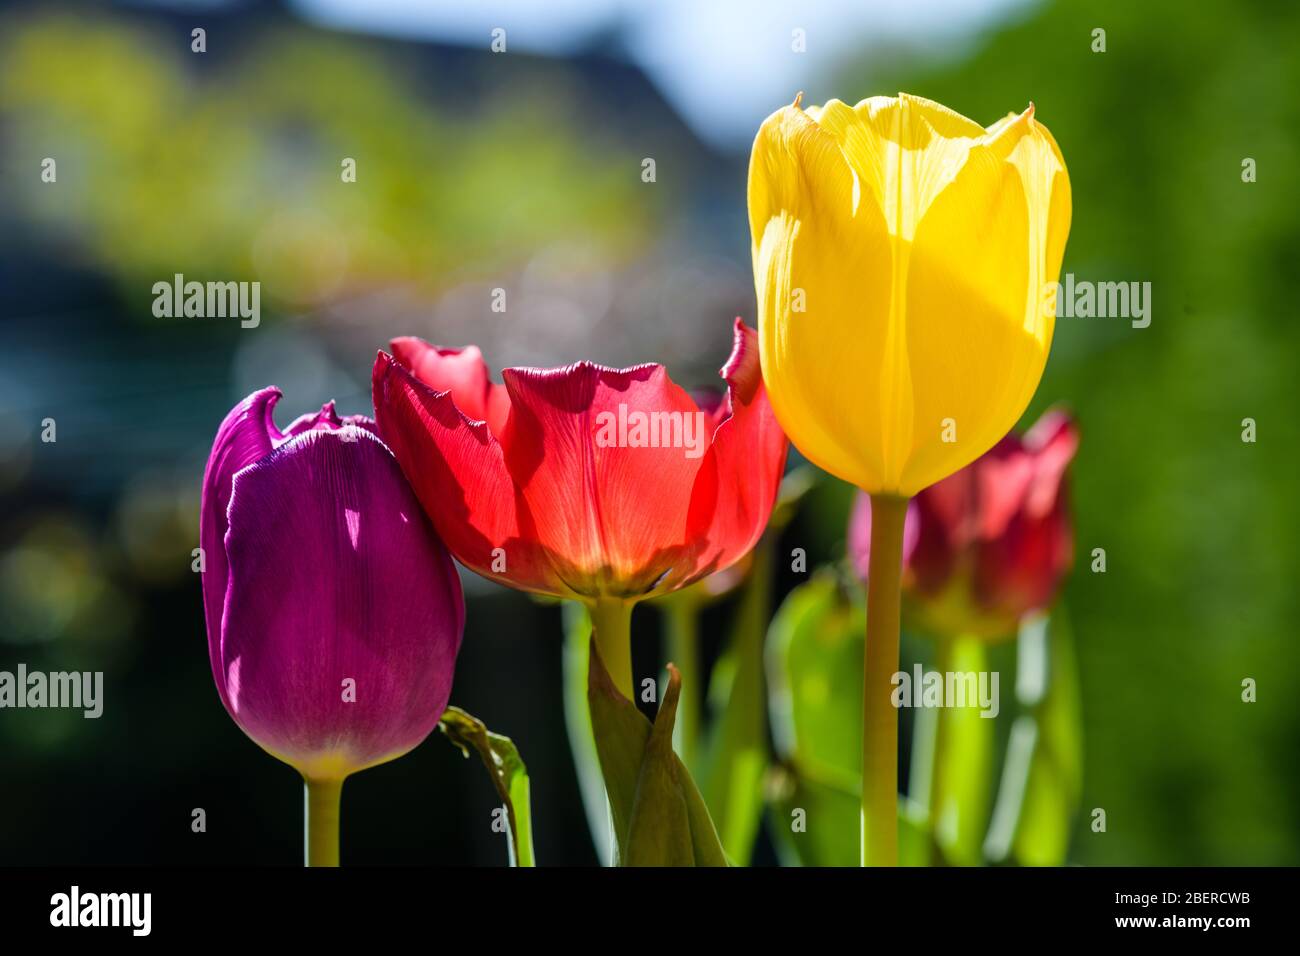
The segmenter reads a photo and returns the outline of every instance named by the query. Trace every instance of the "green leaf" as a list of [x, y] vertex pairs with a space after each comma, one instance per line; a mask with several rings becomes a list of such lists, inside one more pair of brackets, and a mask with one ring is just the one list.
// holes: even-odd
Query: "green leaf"
[[711, 729], [700, 768], [700, 786], [729, 859], [736, 865], [748, 866], [761, 822], [763, 806], [763, 779], [769, 763], [764, 692], [763, 655], [764, 632], [770, 602], [772, 547], [770, 539], [765, 539], [755, 553], [754, 564], [741, 596], [724, 653], [714, 667], [709, 692], [710, 711], [717, 716]]
[[449, 706], [440, 721], [439, 729], [468, 758], [471, 748], [478, 753], [488, 771], [507, 812], [510, 842], [510, 866], [535, 867], [532, 837], [529, 776], [515, 746], [509, 738], [489, 731], [483, 722], [457, 707]]
[[899, 804], [899, 865], [909, 867], [925, 867], [931, 865], [931, 839], [928, 808], [903, 796]]
[[[772, 788], [776, 793], [770, 804], [770, 827], [782, 864], [789, 866], [817, 866], [856, 867], [860, 865], [860, 838], [861, 816], [860, 793], [834, 785], [799, 779], [787, 768], [777, 768], [772, 775]], [[924, 867], [931, 863], [931, 845], [926, 808], [904, 798], [899, 799], [899, 862], [901, 866]]]
[[767, 670], [772, 728], [781, 768], [774, 774], [772, 831], [784, 862], [812, 866], [856, 866], [860, 863], [861, 791], [861, 678], [863, 667], [864, 608], [841, 588], [833, 573], [819, 571], [810, 581], [795, 588], [779, 608], [768, 631]]
[[724, 866], [728, 865], [707, 809], [686, 768], [672, 749], [673, 724], [681, 689], [680, 676], [674, 667], [669, 667], [669, 685], [653, 726], [615, 686], [606, 671], [593, 639], [589, 647], [588, 697], [596, 749], [603, 772], [618, 850], [618, 861], [624, 865], [671, 865]]
[[639, 773], [629, 826], [626, 866], [692, 866], [695, 862], [695, 849], [689, 812], [677, 768], [683, 766], [676, 757], [672, 745], [672, 729], [680, 696], [680, 676], [669, 664], [669, 683], [656, 720], [652, 726]]
[[614, 846], [611, 828], [610, 811], [593, 734], [588, 699], [589, 648], [592, 630], [590, 615], [584, 604], [570, 600], [563, 605], [565, 640], [563, 654], [563, 698], [565, 722], [580, 793], [593, 842], [602, 866], [611, 866], [614, 862]]
[[1017, 696], [1023, 712], [1014, 722], [1005, 755], [1001, 783], [985, 847], [986, 856], [995, 863], [1013, 860], [1025, 865], [1057, 866], [1065, 863], [1082, 787], [1082, 738], [1078, 680], [1071, 637], [1064, 609], [1058, 608], [1050, 619], [1044, 616], [1027, 620], [1021, 630], [1018, 647]]
[[1072, 641], [1066, 616], [1059, 608], [1047, 626], [1049, 682], [1047, 694], [1038, 709], [1039, 740], [1031, 768], [1014, 849], [1016, 858], [1024, 865], [1061, 865], [1066, 861], [1070, 836], [1080, 800], [1082, 783], [1082, 735], [1079, 685]]
[[833, 574], [819, 571], [811, 580], [791, 591], [773, 618], [768, 633], [767, 657], [770, 713], [776, 750], [781, 758], [796, 765], [799, 775], [855, 791], [860, 788], [862, 749], [861, 691], [865, 608], [842, 589]]
[[[953, 865], [973, 866], [983, 863], [983, 847], [991, 805], [991, 779], [996, 743], [996, 720], [986, 716], [976, 700], [962, 707], [946, 707], [939, 711], [929, 805], [930, 830], [944, 860]], [[977, 637], [937, 638], [937, 669], [939, 673], [984, 673], [989, 671], [985, 646]]]
[[858, 867], [860, 860], [860, 793], [848, 791], [840, 787], [801, 777], [788, 767], [775, 770], [773, 788], [776, 792], [771, 802], [770, 830], [783, 865]]

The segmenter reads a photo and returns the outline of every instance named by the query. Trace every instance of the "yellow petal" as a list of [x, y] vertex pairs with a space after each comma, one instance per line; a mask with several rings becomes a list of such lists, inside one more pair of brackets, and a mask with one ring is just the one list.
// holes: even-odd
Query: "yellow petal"
[[[1000, 123], [971, 151], [961, 172], [929, 208], [914, 238], [907, 293], [910, 360], [917, 378], [924, 376], [925, 387], [913, 389], [915, 438], [899, 484], [908, 495], [965, 466], [993, 445], [1016, 423], [1037, 388], [1050, 348], [1055, 316], [1043, 308], [1045, 285], [1057, 279], [1069, 222], [1069, 187], [1058, 149], [1041, 125], [1032, 120], [1032, 108], [1011, 121]], [[954, 426], [945, 437], [944, 420]]]
[[[823, 468], [865, 488], [882, 476], [875, 397], [879, 394], [880, 367], [878, 359], [884, 344], [884, 329], [863, 325], [858, 335], [837, 334], [837, 328], [864, 312], [881, 313], [889, 308], [891, 253], [881, 211], [846, 161], [837, 141], [801, 110], [789, 106], [770, 117], [760, 130], [751, 160], [749, 198], [760, 334], [760, 358], [771, 401], [779, 420], [806, 457]], [[836, 352], [828, 356], [825, 346], [834, 339]]]
[[[1050, 343], [1053, 322], [1041, 307], [1044, 284], [1056, 280], [1069, 224], [1069, 186], [1059, 148], [1029, 110], [984, 128], [936, 103], [902, 94], [897, 98], [871, 98], [851, 108], [834, 99], [821, 109], [777, 111], [760, 129], [751, 162], [749, 199], [764, 376], [779, 419], [800, 450], [818, 465], [870, 491], [912, 494], [981, 455], [1013, 425], [1036, 388]], [[797, 312], [795, 290], [803, 290], [807, 311]]]

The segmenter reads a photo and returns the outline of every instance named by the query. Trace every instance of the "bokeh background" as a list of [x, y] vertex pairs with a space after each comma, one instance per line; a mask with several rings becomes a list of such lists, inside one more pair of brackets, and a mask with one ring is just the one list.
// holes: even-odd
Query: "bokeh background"
[[[0, 710], [0, 863], [298, 863], [302, 791], [295, 775], [250, 743], [222, 710], [209, 673], [198, 577], [192, 573], [202, 468], [217, 423], [236, 400], [267, 383], [283, 388], [282, 421], [335, 397], [344, 413], [367, 412], [374, 351], [398, 333], [481, 347], [492, 365], [662, 361], [687, 386], [716, 384], [735, 314], [755, 321], [744, 191], [748, 148], [760, 119], [804, 90], [806, 103], [905, 90], [939, 100], [986, 124], [1031, 100], [1065, 151], [1074, 190], [1074, 220], [1064, 268], [1080, 279], [1152, 282], [1151, 327], [1114, 319], [1060, 319], [1047, 373], [1026, 421], [1057, 401], [1075, 410], [1084, 438], [1071, 475], [1080, 561], [1063, 597], [1078, 656], [1085, 748], [1081, 810], [1068, 858], [1080, 864], [1300, 864], [1300, 653], [1297, 649], [1297, 345], [1295, 296], [1300, 138], [1300, 8], [1281, 2], [910, 0], [805, 3], [570, 0], [546, 4], [307, 0], [233, 3], [21, 4], [0, 7], [0, 669], [104, 670], [105, 712], [97, 721], [69, 711]], [[468, 575], [469, 621], [452, 700], [514, 739], [531, 770], [537, 855], [542, 865], [595, 863], [563, 727], [559, 611]], [[505, 843], [489, 826], [495, 795], [482, 769], [436, 735], [405, 759], [355, 776], [344, 791], [344, 863], [504, 863]], [[261, 280], [263, 321], [153, 318], [151, 285], [173, 276]], [[823, 476], [781, 538], [819, 563], [843, 557], [849, 490]], [[662, 660], [655, 610], [639, 609], [634, 623], [638, 668], [652, 672]], [[725, 601], [705, 616], [706, 653], [713, 654], [731, 608]], [[1085, 809], [1106, 808], [1108, 832], [1092, 834]], [[57, 185], [40, 182], [42, 158], [57, 158]], [[1091, 548], [1107, 549], [1107, 573], [1089, 572]], [[340, 183], [341, 158], [357, 160], [357, 183]], [[208, 833], [191, 833], [192, 808], [207, 810]], [[1240, 701], [1245, 677], [1258, 681], [1258, 703]], [[207, 53], [190, 52], [193, 28], [206, 29]], [[1258, 442], [1240, 440], [1245, 417], [1258, 421]], [[507, 312], [492, 312], [492, 288], [506, 289]], [[39, 440], [44, 418], [57, 421], [57, 442]], [[506, 53], [490, 51], [493, 28], [505, 29]], [[777, 860], [766, 833], [754, 862]], [[1243, 159], [1256, 160], [1257, 182], [1242, 182]], [[1093, 29], [1106, 30], [1106, 52], [1093, 52]], [[642, 182], [645, 157], [656, 160], [655, 183]]]

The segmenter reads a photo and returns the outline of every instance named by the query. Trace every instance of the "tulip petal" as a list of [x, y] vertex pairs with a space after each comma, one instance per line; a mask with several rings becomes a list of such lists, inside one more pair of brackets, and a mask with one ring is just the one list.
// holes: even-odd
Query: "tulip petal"
[[570, 596], [575, 593], [558, 575], [532, 533], [527, 516], [519, 511], [514, 481], [505, 465], [502, 448], [487, 423], [470, 421], [459, 409], [450, 391], [435, 391], [387, 354], [380, 352], [373, 368], [373, 398], [380, 434], [393, 452], [444, 543], [461, 563], [487, 578], [539, 593]]
[[806, 111], [790, 106], [768, 117], [756, 138], [750, 166], [749, 201], [763, 366], [772, 404], [801, 450], [812, 462], [866, 490], [911, 495], [974, 460], [1015, 423], [1036, 387], [1050, 346], [1052, 318], [1043, 307], [1045, 289], [1058, 275], [1069, 225], [1069, 183], [1059, 149], [1031, 109], [985, 129], [937, 103], [902, 93], [896, 98], [875, 97], [851, 108], [837, 100]]
[[245, 467], [265, 457], [287, 440], [306, 431], [337, 429], [352, 425], [374, 432], [374, 422], [361, 414], [340, 419], [331, 400], [318, 413], [301, 415], [283, 433], [274, 425], [273, 411], [283, 393], [272, 387], [254, 392], [233, 408], [219, 427], [205, 471], [201, 503], [200, 544], [204, 554], [203, 588], [210, 657], [219, 690], [224, 699], [224, 683], [218, 672], [221, 618], [228, 582], [228, 567], [224, 544], [228, 523], [228, 510], [234, 476]]
[[335, 402], [331, 400], [324, 405], [319, 412], [301, 415], [286, 428], [282, 437], [293, 437], [310, 430], [333, 430], [352, 425], [377, 433], [373, 419], [363, 415], [356, 415], [341, 417], [336, 413]]
[[872, 189], [864, 189], [837, 140], [801, 109], [788, 107], [770, 116], [755, 140], [749, 175], [749, 198], [762, 365], [771, 405], [806, 457], [820, 467], [862, 488], [879, 488], [885, 479], [879, 427], [887, 328], [863, 317], [889, 314], [894, 256], [883, 213]]
[[[1057, 279], [1069, 217], [1068, 181], [1053, 144], [1033, 118], [1031, 108], [974, 146], [950, 186], [936, 198], [920, 224], [912, 244], [906, 293], [909, 313], [908, 348], [912, 367], [926, 369], [925, 385], [913, 395], [915, 435], [899, 482], [903, 492], [911, 494], [970, 462], [992, 446], [1022, 414], [1038, 384], [1050, 349], [1054, 317], [1044, 306], [1047, 284]], [[956, 442], [944, 440], [944, 422], [955, 425]], [[960, 322], [932, 320], [960, 312]]]
[[225, 702], [224, 681], [220, 678], [219, 655], [221, 620], [228, 582], [228, 567], [224, 543], [227, 526], [227, 515], [234, 475], [244, 468], [270, 454], [282, 436], [273, 421], [273, 408], [283, 394], [277, 388], [265, 388], [250, 395], [233, 408], [220, 425], [205, 469], [201, 501], [200, 543], [204, 558], [202, 581], [210, 658], [221, 696]]
[[1079, 442], [1078, 428], [1070, 414], [1062, 409], [1053, 409], [1045, 413], [1025, 435], [1023, 442], [1025, 449], [1035, 457], [1034, 477], [1026, 496], [1025, 507], [1027, 513], [1035, 518], [1045, 516], [1055, 507], [1066, 469], [1077, 451]]
[[726, 416], [717, 427], [710, 452], [696, 480], [691, 503], [691, 529], [706, 546], [697, 559], [697, 566], [686, 579], [689, 583], [731, 565], [753, 549], [766, 526], [779, 489], [788, 447], [786, 439], [767, 398], [760, 366], [758, 336], [737, 317], [734, 327], [733, 353], [720, 373], [728, 385]]
[[231, 714], [255, 742], [312, 778], [333, 779], [403, 754], [430, 733], [446, 706], [463, 625], [463, 602], [454, 566], [438, 542], [388, 449], [368, 430], [352, 427], [337, 430], [310, 430], [235, 475], [226, 541], [231, 579], [223, 619], [219, 677]]
[[392, 356], [435, 392], [449, 391], [458, 409], [472, 421], [486, 421], [493, 435], [500, 436], [509, 412], [509, 398], [504, 386], [491, 382], [488, 369], [477, 346], [469, 346], [463, 349], [441, 348], [414, 337], [402, 337], [391, 340]]
[[[723, 372], [728, 394], [693, 399], [656, 364], [617, 369], [584, 363], [553, 369], [505, 369], [504, 424], [495, 429], [470, 419], [455, 389], [480, 397], [487, 373], [476, 350], [448, 351], [408, 340], [394, 340], [408, 360], [424, 364], [423, 377], [406, 368], [400, 357], [380, 355], [375, 367], [374, 396], [380, 428], [449, 548], [467, 567], [517, 587], [562, 596], [637, 597], [674, 588], [732, 564], [753, 546], [771, 512], [787, 446], [765, 394], [754, 333], [737, 320], [733, 355]], [[495, 548], [505, 552], [507, 566], [489, 568]]]
[[615, 369], [584, 362], [558, 369], [508, 369], [503, 373], [513, 409], [502, 440], [506, 464], [523, 500], [533, 530], [563, 579], [580, 593], [638, 597], [651, 589], [666, 570], [683, 563], [698, 544], [689, 540], [687, 521], [692, 488], [711, 437], [706, 430], [708, 418], [658, 364]]
[[892, 235], [903, 242], [910, 242], [931, 204], [951, 183], [965, 163], [971, 146], [985, 135], [985, 130], [970, 120], [936, 102], [900, 92], [899, 97], [873, 97], [862, 101], [852, 108], [834, 98], [815, 115], [819, 127], [834, 138], [862, 187], [870, 189]]
[[[1049, 607], [1063, 578], [1073, 563], [1073, 535], [1068, 513], [1068, 485], [1065, 472], [1077, 449], [1079, 438], [1076, 424], [1067, 412], [1054, 408], [1043, 415], [1021, 440], [1012, 435], [970, 469], [984, 471], [989, 463], [998, 460], [1017, 460], [1016, 489], [1000, 498], [993, 497], [992, 474], [982, 476], [982, 494], [987, 495], [983, 508], [988, 514], [977, 545], [974, 588], [979, 601], [987, 608], [999, 610], [1016, 619], [1026, 611]], [[994, 506], [1001, 506], [1003, 514], [991, 515]]]

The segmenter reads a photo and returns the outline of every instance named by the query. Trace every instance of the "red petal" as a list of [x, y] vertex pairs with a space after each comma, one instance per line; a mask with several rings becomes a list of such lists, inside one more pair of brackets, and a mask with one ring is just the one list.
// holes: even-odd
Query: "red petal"
[[1073, 534], [1068, 509], [1065, 472], [1078, 447], [1078, 429], [1067, 412], [1051, 409], [1026, 433], [1020, 455], [1028, 464], [1029, 475], [1023, 485], [1019, 507], [998, 532], [981, 543], [977, 557], [976, 590], [982, 605], [1006, 610], [1017, 617], [1027, 611], [1048, 607], [1073, 560]]
[[509, 399], [504, 386], [490, 382], [489, 371], [478, 347], [472, 345], [462, 349], [436, 347], [416, 337], [403, 337], [391, 340], [392, 356], [435, 392], [449, 391], [456, 405], [471, 421], [486, 421], [493, 435], [500, 436], [509, 412]]
[[[564, 578], [586, 594], [644, 595], [696, 545], [688, 537], [687, 515], [695, 479], [708, 448], [707, 418], [683, 390], [671, 382], [661, 365], [645, 365], [619, 370], [584, 362], [558, 369], [508, 369], [503, 373], [513, 409], [502, 439], [506, 463], [521, 493], [535, 532]], [[699, 453], [692, 458], [687, 438]], [[667, 446], [652, 447], [663, 437]]]
[[483, 421], [471, 422], [458, 408], [449, 391], [436, 392], [387, 354], [380, 352], [373, 369], [373, 398], [380, 435], [393, 452], [422, 505], [449, 550], [463, 564], [487, 578], [527, 590], [572, 597], [572, 590], [558, 577], [540, 547], [528, 516], [519, 512], [514, 482], [504, 463], [502, 447]]
[[986, 540], [998, 538], [1022, 507], [1034, 476], [1034, 460], [1015, 435], [1008, 435], [992, 449], [969, 466], [974, 486], [975, 506], [978, 510], [974, 532], [979, 538]]
[[692, 580], [728, 567], [751, 550], [767, 525], [783, 473], [788, 444], [768, 401], [762, 377], [756, 333], [735, 319], [733, 352], [720, 373], [728, 385], [727, 407], [730, 413], [717, 427], [710, 452], [693, 488], [690, 512], [692, 535], [703, 534], [704, 546], [687, 580]]
[[1078, 428], [1071, 416], [1061, 409], [1051, 409], [1041, 417], [1025, 436], [1024, 443], [1026, 450], [1034, 456], [1034, 474], [1025, 502], [1026, 511], [1035, 516], [1045, 515], [1053, 509], [1067, 468], [1077, 451], [1079, 442]]
[[[396, 340], [399, 362], [381, 353], [375, 367], [374, 395], [381, 430], [451, 552], [471, 568], [518, 586], [558, 594], [642, 596], [651, 590], [669, 590], [734, 563], [752, 548], [767, 522], [784, 465], [786, 443], [763, 391], [755, 334], [736, 321], [736, 346], [723, 374], [730, 388], [726, 399], [698, 405], [655, 364], [618, 370], [581, 362], [561, 369], [506, 369], [504, 398], [493, 399], [478, 349], [442, 350], [414, 340]], [[490, 573], [492, 548], [506, 547], [508, 568], [503, 575]], [[468, 420], [481, 413], [490, 424]]]

